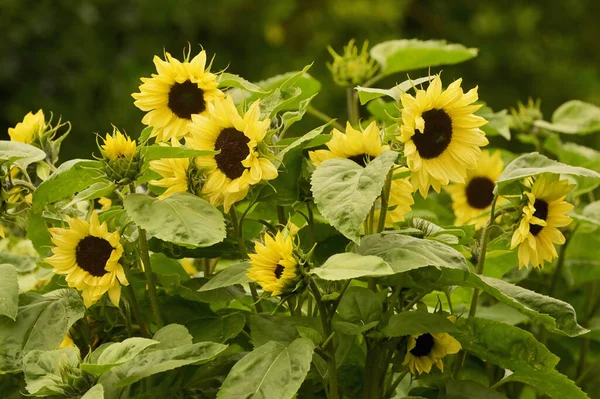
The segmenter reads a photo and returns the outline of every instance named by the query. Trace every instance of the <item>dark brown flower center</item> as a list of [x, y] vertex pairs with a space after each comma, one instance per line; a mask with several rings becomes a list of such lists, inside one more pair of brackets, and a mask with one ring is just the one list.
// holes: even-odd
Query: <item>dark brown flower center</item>
[[100, 277], [107, 273], [105, 269], [106, 264], [114, 249], [108, 241], [102, 238], [91, 236], [86, 236], [77, 245], [75, 253], [76, 262], [78, 266], [90, 274], [95, 277]]
[[353, 155], [355, 156], [348, 157], [348, 159], [353, 161], [359, 165], [363, 167], [367, 166], [366, 165], [370, 160], [370, 156], [367, 154], [366, 154], [362, 153], [364, 154]]
[[247, 158], [250, 152], [247, 145], [250, 139], [241, 132], [233, 128], [226, 128], [221, 131], [215, 142], [214, 149], [221, 152], [215, 156], [215, 160], [219, 169], [229, 178], [233, 180], [240, 177], [246, 168], [242, 165], [242, 161]]
[[467, 185], [465, 190], [468, 204], [472, 207], [478, 209], [484, 209], [491, 205], [493, 198], [493, 191], [495, 186], [494, 182], [486, 177], [474, 177]]
[[415, 347], [409, 351], [411, 354], [418, 357], [425, 356], [429, 355], [434, 346], [434, 339], [432, 335], [428, 333], [419, 336], [416, 340]]
[[431, 109], [423, 113], [422, 116], [425, 122], [424, 133], [417, 129], [412, 139], [420, 156], [425, 159], [430, 159], [435, 158], [442, 154], [450, 144], [452, 137], [452, 122], [450, 116], [442, 109]]
[[191, 115], [200, 113], [204, 111], [206, 107], [203, 90], [189, 80], [182, 83], [175, 83], [171, 88], [168, 95], [168, 106], [171, 111], [180, 118], [185, 119], [191, 119]]
[[281, 277], [284, 271], [285, 267], [278, 263], [274, 271], [275, 278], [279, 280]]
[[[548, 216], [548, 203], [540, 199], [535, 199], [534, 205], [535, 211], [533, 215], [534, 216], [545, 221]], [[536, 236], [540, 233], [543, 228], [543, 226], [532, 224], [530, 224], [530, 231], [532, 235]]]

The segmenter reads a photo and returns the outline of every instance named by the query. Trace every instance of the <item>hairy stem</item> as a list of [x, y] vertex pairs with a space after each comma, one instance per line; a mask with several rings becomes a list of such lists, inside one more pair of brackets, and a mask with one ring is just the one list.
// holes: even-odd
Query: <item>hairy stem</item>
[[385, 227], [385, 223], [387, 214], [389, 200], [393, 173], [394, 168], [392, 167], [388, 173], [386, 178], [382, 192], [381, 199], [381, 207], [378, 224], [377, 231], [379, 233], [383, 231]]

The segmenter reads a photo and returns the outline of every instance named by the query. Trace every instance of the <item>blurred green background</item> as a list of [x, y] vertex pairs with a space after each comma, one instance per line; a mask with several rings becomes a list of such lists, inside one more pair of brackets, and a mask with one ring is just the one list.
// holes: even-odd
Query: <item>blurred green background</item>
[[[542, 109], [546, 117], [560, 104], [572, 98], [600, 104], [600, 52], [595, 50], [600, 37], [600, 2], [593, 0], [502, 1], [390, 0], [230, 0], [209, 1], [117, 0], [0, 0], [0, 24], [3, 34], [0, 44], [0, 130], [2, 139], [7, 139], [7, 129], [20, 121], [27, 112], [41, 108], [73, 122], [72, 136], [64, 144], [62, 158], [88, 157], [95, 148], [95, 132], [110, 132], [112, 123], [137, 137], [142, 128], [141, 120], [143, 113], [134, 106], [130, 94], [138, 90], [139, 78], [155, 72], [152, 62], [153, 54], [162, 55], [163, 48], [179, 58], [188, 41], [196, 52], [201, 44], [211, 54], [215, 53], [214, 70], [225, 68], [254, 82], [276, 74], [299, 69], [313, 61], [312, 75], [322, 82], [323, 89], [313, 104], [332, 116], [345, 117], [344, 90], [334, 85], [325, 64], [331, 58], [325, 48], [329, 44], [339, 51], [349, 39], [356, 38], [359, 44], [367, 38], [372, 45], [384, 40], [404, 38], [443, 39], [481, 49], [478, 57], [463, 64], [443, 68], [446, 80], [463, 76], [467, 88], [479, 85], [481, 98], [496, 110], [513, 106], [529, 97], [542, 98]], [[393, 76], [379, 83], [379, 87], [389, 87], [406, 76]], [[428, 71], [416, 71], [411, 77], [423, 76]]]

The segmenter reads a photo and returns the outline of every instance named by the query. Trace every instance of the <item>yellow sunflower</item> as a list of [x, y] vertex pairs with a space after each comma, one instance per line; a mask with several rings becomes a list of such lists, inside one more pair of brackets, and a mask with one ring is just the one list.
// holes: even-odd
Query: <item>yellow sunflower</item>
[[462, 347], [458, 341], [447, 333], [427, 333], [419, 335], [412, 335], [408, 337], [407, 352], [403, 364], [408, 365], [412, 374], [429, 373], [434, 364], [443, 372], [444, 365], [442, 360], [446, 355], [458, 353]]
[[147, 125], [153, 127], [150, 137], [155, 137], [158, 142], [175, 141], [184, 136], [188, 131], [188, 127], [193, 115], [206, 115], [208, 111], [208, 105], [216, 99], [223, 97], [223, 93], [218, 89], [218, 83], [214, 74], [210, 73], [206, 67], [206, 53], [204, 49], [189, 62], [189, 52], [182, 63], [166, 52], [164, 61], [156, 55], [153, 60], [158, 73], [152, 75], [152, 78], [141, 78], [140, 92], [131, 95], [137, 100], [133, 103], [140, 109], [148, 112], [141, 121]]
[[194, 115], [190, 127], [190, 133], [186, 138], [186, 145], [194, 149], [220, 152], [218, 154], [196, 157], [195, 162], [197, 169], [205, 171], [207, 178], [202, 188], [202, 192], [214, 206], [223, 205], [226, 213], [234, 203], [243, 199], [247, 194], [250, 186], [258, 183], [262, 180], [271, 180], [277, 177], [277, 170], [273, 163], [259, 153], [257, 148], [264, 138], [270, 124], [269, 120], [260, 120], [259, 101], [254, 102], [242, 118], [239, 114], [231, 97], [215, 101], [208, 115]]
[[280, 230], [273, 238], [266, 233], [264, 237], [265, 244], [257, 242], [255, 245], [256, 254], [249, 254], [251, 267], [248, 272], [247, 276], [258, 283], [266, 292], [271, 292], [271, 296], [281, 295], [294, 286], [297, 275], [297, 262], [293, 254], [293, 236], [289, 233], [285, 238]]
[[52, 241], [56, 247], [51, 248], [54, 255], [44, 260], [54, 267], [54, 273], [66, 275], [66, 280], [69, 286], [81, 290], [85, 306], [89, 307], [97, 301], [107, 292], [111, 301], [115, 306], [119, 305], [121, 290], [121, 284], [129, 285], [119, 261], [123, 253], [123, 248], [120, 243], [120, 237], [118, 232], [109, 232], [106, 223], [99, 224], [97, 212], [93, 212], [89, 222], [79, 218], [67, 218], [69, 228], [51, 228]]
[[453, 183], [446, 187], [452, 199], [452, 206], [456, 219], [456, 225], [475, 224], [477, 229], [482, 228], [489, 219], [490, 207], [494, 196], [493, 192], [496, 182], [504, 167], [504, 164], [498, 151], [492, 155], [487, 151], [483, 151], [482, 155], [478, 162], [476, 169], [467, 171], [467, 176], [464, 184], [458, 183]]
[[565, 244], [565, 238], [558, 228], [569, 225], [573, 220], [565, 214], [575, 207], [563, 199], [575, 187], [566, 180], [560, 180], [559, 175], [545, 174], [536, 179], [530, 192], [525, 193], [528, 201], [524, 208], [519, 225], [512, 236], [511, 249], [518, 247], [519, 268], [528, 267], [530, 263], [534, 267], [543, 267], [545, 261], [550, 261], [558, 256], [554, 244]]
[[479, 128], [486, 123], [486, 119], [472, 114], [482, 106], [471, 104], [478, 99], [477, 87], [464, 94], [461, 85], [461, 79], [455, 81], [443, 92], [441, 78], [437, 75], [426, 90], [416, 90], [416, 96], [405, 94], [401, 95], [402, 108], [402, 124], [399, 139], [404, 145], [404, 154], [411, 172], [411, 181], [415, 189], [419, 189], [422, 196], [426, 198], [430, 185], [438, 194], [441, 187], [452, 182], [463, 183], [468, 169], [475, 169], [481, 154], [480, 147], [488, 144], [488, 140]]
[[115, 161], [119, 159], [132, 159], [136, 154], [136, 142], [122, 133], [115, 127], [112, 135], [108, 134], [104, 139], [104, 143], [101, 147], [101, 151], [104, 157], [111, 161]]
[[155, 186], [167, 188], [167, 190], [157, 198], [163, 199], [175, 193], [188, 191], [188, 170], [190, 163], [189, 158], [170, 158], [168, 159], [154, 160], [149, 162], [149, 167], [152, 171], [156, 172], [162, 176], [162, 179], [158, 180], [151, 180], [149, 183]]
[[102, 211], [106, 211], [112, 208], [112, 201], [110, 198], [106, 197], [102, 197], [97, 200], [99, 205], [101, 206], [100, 210]]
[[9, 128], [8, 131], [11, 141], [21, 142], [23, 143], [30, 144], [42, 135], [45, 125], [45, 119], [43, 111], [41, 109], [36, 113], [29, 112], [24, 118], [23, 121], [18, 123], [14, 128]]

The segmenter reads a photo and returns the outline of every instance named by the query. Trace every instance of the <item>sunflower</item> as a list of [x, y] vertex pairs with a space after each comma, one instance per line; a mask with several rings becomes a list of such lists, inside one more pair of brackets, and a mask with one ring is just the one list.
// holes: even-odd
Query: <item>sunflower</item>
[[121, 290], [121, 284], [129, 285], [119, 261], [123, 253], [123, 248], [120, 243], [120, 237], [118, 232], [109, 232], [106, 223], [99, 224], [97, 212], [93, 212], [89, 222], [79, 218], [67, 218], [69, 228], [51, 228], [52, 241], [56, 247], [51, 248], [54, 255], [44, 260], [54, 267], [54, 273], [66, 275], [66, 280], [69, 286], [81, 290], [85, 306], [89, 307], [97, 301], [107, 292], [111, 301], [115, 306], [119, 305]]
[[227, 97], [221, 100], [216, 100], [208, 115], [194, 115], [190, 127], [190, 133], [186, 138], [186, 143], [189, 147], [200, 150], [215, 151], [220, 152], [213, 155], [196, 157], [195, 162], [197, 169], [205, 171], [207, 177], [201, 191], [215, 207], [223, 204], [225, 212], [229, 211], [231, 205], [243, 199], [247, 194], [250, 186], [258, 183], [262, 180], [271, 180], [277, 177], [277, 170], [273, 163], [259, 153], [257, 148], [264, 138], [270, 124], [269, 120], [260, 120], [259, 101], [254, 102], [242, 118], [239, 114], [231, 97]]
[[206, 52], [203, 50], [189, 62], [189, 52], [182, 63], [165, 52], [165, 61], [156, 56], [152, 59], [159, 74], [153, 74], [151, 78], [141, 78], [140, 92], [131, 95], [137, 100], [133, 103], [140, 109], [148, 112], [141, 122], [154, 128], [149, 137], [154, 137], [160, 142], [177, 140], [185, 135], [188, 131], [188, 127], [193, 115], [206, 115], [208, 111], [208, 105], [216, 99], [223, 97], [223, 93], [218, 89], [218, 83], [214, 74], [210, 73], [206, 67]]
[[464, 94], [461, 85], [461, 79], [455, 81], [443, 92], [441, 78], [437, 75], [426, 90], [416, 90], [416, 97], [405, 93], [401, 96], [402, 108], [402, 124], [399, 139], [404, 145], [404, 154], [411, 172], [411, 181], [415, 189], [419, 189], [422, 196], [426, 198], [430, 185], [439, 193], [442, 185], [447, 185], [450, 181], [463, 183], [468, 169], [475, 169], [481, 153], [480, 147], [489, 144], [484, 134], [479, 128], [486, 123], [486, 119], [472, 114], [482, 105], [470, 105], [478, 99], [477, 87]]
[[153, 171], [161, 175], [163, 179], [149, 181], [150, 184], [155, 186], [167, 188], [167, 190], [157, 198], [164, 199], [173, 194], [179, 192], [184, 192], [188, 191], [188, 170], [190, 163], [189, 158], [167, 158], [169, 159], [154, 160], [149, 162], [149, 168]]
[[102, 211], [106, 211], [112, 208], [112, 201], [110, 198], [106, 197], [102, 197], [97, 200], [97, 201], [100, 206], [101, 206], [100, 210]]
[[104, 139], [104, 143], [101, 147], [101, 151], [104, 157], [111, 161], [115, 161], [121, 159], [132, 159], [136, 154], [136, 142], [129, 137], [120, 132], [115, 126], [112, 135], [108, 134]]
[[565, 196], [575, 187], [566, 180], [561, 180], [558, 175], [545, 174], [536, 179], [530, 192], [526, 192], [527, 202], [524, 207], [519, 225], [512, 236], [511, 249], [518, 248], [519, 269], [526, 267], [531, 263], [533, 267], [543, 267], [545, 261], [550, 261], [558, 256], [554, 244], [565, 244], [565, 238], [558, 228], [569, 225], [572, 220], [566, 213], [573, 209], [573, 205], [564, 201]]
[[444, 365], [442, 360], [446, 355], [457, 353], [462, 347], [458, 341], [447, 333], [427, 333], [418, 335], [412, 335], [408, 337], [407, 352], [403, 364], [408, 365], [413, 375], [430, 372], [433, 365], [435, 365], [443, 372]]
[[287, 291], [289, 288], [293, 288], [297, 275], [297, 262], [293, 255], [293, 237], [290, 233], [284, 238], [280, 230], [273, 238], [266, 233], [264, 237], [265, 244], [257, 242], [255, 245], [256, 254], [249, 254], [251, 267], [248, 272], [247, 276], [258, 283], [267, 292], [271, 292], [272, 296], [280, 295]]
[[45, 119], [43, 111], [41, 109], [36, 113], [29, 112], [24, 118], [23, 121], [18, 123], [14, 128], [9, 128], [8, 131], [11, 141], [21, 142], [23, 143], [30, 144], [42, 135], [45, 125]]
[[492, 156], [488, 151], [483, 151], [481, 157], [478, 162], [476, 169], [467, 171], [467, 175], [464, 184], [458, 183], [453, 183], [446, 187], [452, 199], [452, 206], [456, 219], [456, 225], [475, 224], [477, 229], [483, 227], [489, 218], [490, 207], [494, 196], [493, 191], [497, 180], [502, 172], [504, 165], [499, 152], [495, 152]]

